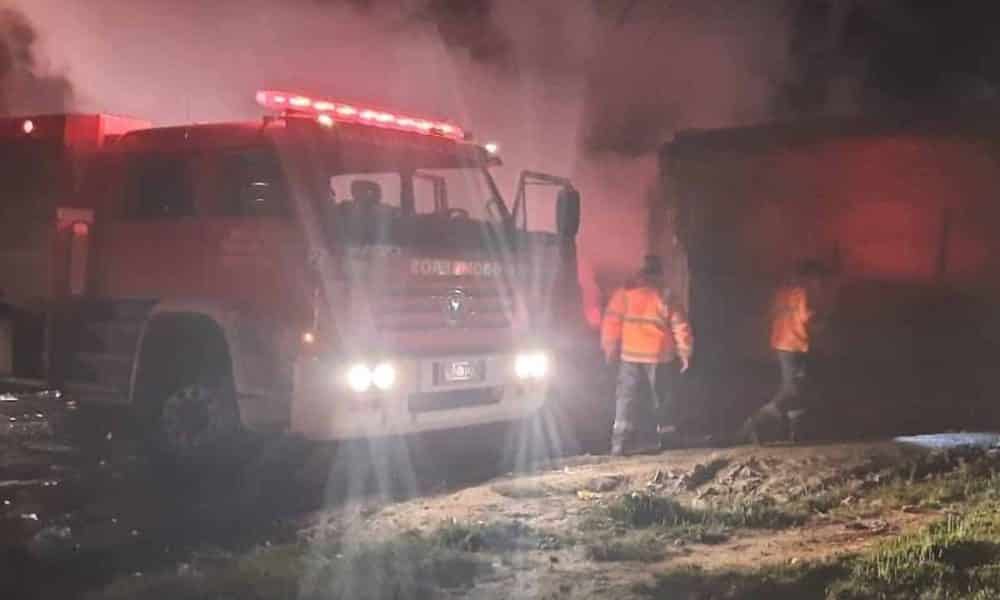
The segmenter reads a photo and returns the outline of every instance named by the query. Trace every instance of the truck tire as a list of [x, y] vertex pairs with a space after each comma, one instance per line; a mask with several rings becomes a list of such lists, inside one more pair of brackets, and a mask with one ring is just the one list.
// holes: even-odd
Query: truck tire
[[183, 470], [201, 471], [207, 468], [238, 466], [245, 437], [236, 396], [228, 347], [221, 330], [214, 322], [204, 317], [185, 315], [165, 315], [155, 319], [147, 328], [139, 358], [133, 395], [134, 410], [151, 458], [162, 467], [177, 467]]
[[242, 427], [231, 382], [225, 381], [214, 384], [202, 383], [189, 383], [180, 385], [166, 396], [155, 428], [161, 452], [173, 462], [187, 466], [205, 466], [231, 462], [239, 453], [238, 448], [243, 435]]

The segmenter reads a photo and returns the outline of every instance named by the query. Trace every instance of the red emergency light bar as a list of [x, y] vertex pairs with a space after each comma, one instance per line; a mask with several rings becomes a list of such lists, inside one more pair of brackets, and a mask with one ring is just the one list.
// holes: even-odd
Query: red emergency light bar
[[262, 90], [257, 92], [256, 97], [258, 104], [267, 108], [285, 111], [297, 111], [317, 115], [317, 119], [321, 124], [329, 126], [336, 122], [356, 123], [378, 127], [438, 136], [456, 140], [463, 140], [465, 135], [462, 129], [448, 122], [405, 116], [369, 107], [365, 107], [350, 103], [311, 98], [306, 96], [276, 91]]

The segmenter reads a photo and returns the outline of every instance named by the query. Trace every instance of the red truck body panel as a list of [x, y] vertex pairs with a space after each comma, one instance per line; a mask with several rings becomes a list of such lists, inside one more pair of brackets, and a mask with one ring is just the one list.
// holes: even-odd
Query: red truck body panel
[[46, 115], [0, 118], [0, 146], [14, 161], [5, 177], [18, 179], [13, 192], [3, 199], [2, 213], [4, 217], [0, 225], [0, 301], [31, 310], [43, 310], [43, 303], [52, 299], [57, 278], [51, 256], [57, 207], [72, 205], [74, 193], [88, 162], [98, 150], [124, 133], [150, 126], [146, 121], [100, 114], [74, 115]]

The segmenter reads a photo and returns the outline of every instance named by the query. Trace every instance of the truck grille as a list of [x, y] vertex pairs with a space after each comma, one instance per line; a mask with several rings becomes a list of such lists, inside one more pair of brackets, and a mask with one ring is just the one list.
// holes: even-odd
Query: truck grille
[[[490, 329], [507, 328], [511, 326], [513, 307], [510, 298], [502, 296], [495, 290], [481, 288], [477, 290], [463, 290], [457, 295], [453, 289], [420, 290], [408, 289], [388, 294], [382, 298], [373, 315], [378, 329], [399, 331], [412, 330], [427, 330], [451, 328], [475, 328]], [[449, 310], [449, 303], [456, 298], [459, 307]]]
[[408, 407], [411, 412], [426, 412], [495, 404], [500, 401], [502, 388], [494, 387], [481, 388], [425, 393], [415, 393], [410, 395], [408, 399]]

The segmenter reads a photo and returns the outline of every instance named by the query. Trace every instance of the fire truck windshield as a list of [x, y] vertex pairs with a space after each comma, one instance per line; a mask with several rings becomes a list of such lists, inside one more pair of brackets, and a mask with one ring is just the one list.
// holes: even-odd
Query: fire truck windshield
[[443, 243], [478, 245], [483, 242], [484, 224], [500, 222], [507, 212], [479, 150], [473, 146], [436, 141], [431, 145], [402, 145], [390, 139], [378, 143], [341, 139], [331, 157], [324, 181], [325, 193], [320, 210], [331, 231], [339, 240], [347, 242], [408, 244]]
[[488, 201], [493, 196], [488, 176], [484, 170], [471, 168], [450, 168], [446, 169], [425, 169], [410, 171], [387, 171], [337, 174], [329, 177], [329, 201], [340, 210], [355, 208], [359, 205], [364, 205], [376, 211], [381, 210], [392, 216], [437, 216], [442, 218], [488, 220], [492, 218], [487, 209]]

